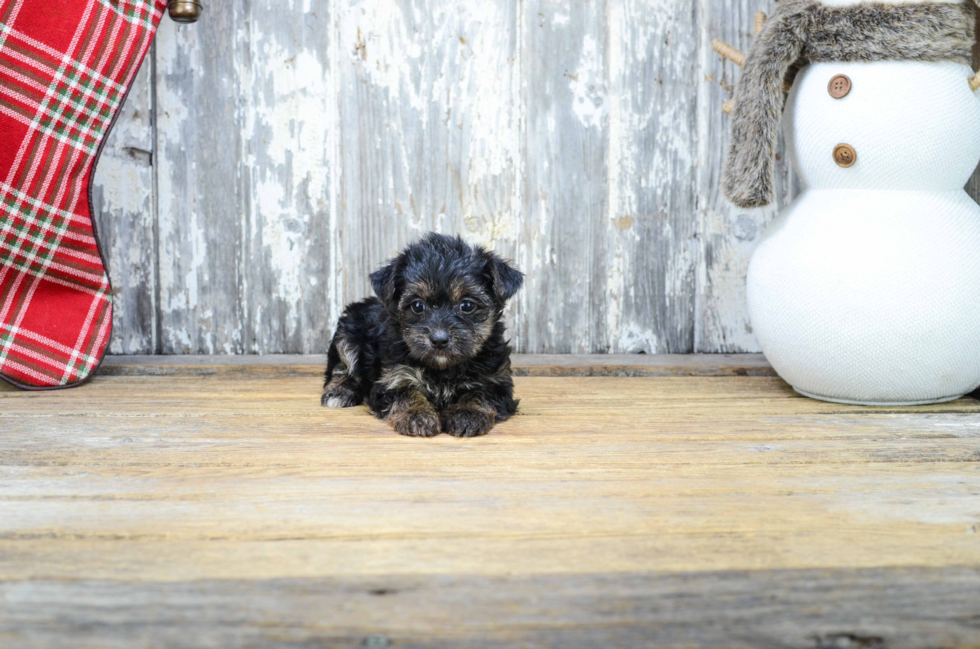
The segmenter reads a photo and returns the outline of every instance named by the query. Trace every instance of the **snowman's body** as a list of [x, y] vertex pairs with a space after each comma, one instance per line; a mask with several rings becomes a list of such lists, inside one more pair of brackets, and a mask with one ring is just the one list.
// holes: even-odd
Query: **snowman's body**
[[[980, 386], [980, 208], [962, 189], [980, 160], [980, 101], [967, 85], [973, 71], [959, 63], [892, 62], [819, 63], [806, 66], [797, 76], [785, 106], [783, 124], [787, 151], [806, 189], [770, 226], [751, 260], [746, 288], [752, 325], [759, 344], [776, 371], [799, 392], [822, 399], [854, 403], [903, 404], [938, 402], [957, 398]], [[845, 97], [834, 98], [827, 88], [831, 78], [845, 74], [851, 86]], [[857, 161], [847, 168], [836, 163], [833, 150], [841, 144], [852, 146]]]

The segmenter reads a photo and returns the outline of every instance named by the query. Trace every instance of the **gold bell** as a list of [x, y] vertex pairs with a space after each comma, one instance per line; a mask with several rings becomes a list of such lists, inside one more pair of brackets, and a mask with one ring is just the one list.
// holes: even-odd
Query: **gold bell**
[[171, 0], [168, 4], [168, 12], [170, 17], [174, 22], [181, 23], [194, 23], [199, 19], [203, 11], [201, 3], [196, 0]]

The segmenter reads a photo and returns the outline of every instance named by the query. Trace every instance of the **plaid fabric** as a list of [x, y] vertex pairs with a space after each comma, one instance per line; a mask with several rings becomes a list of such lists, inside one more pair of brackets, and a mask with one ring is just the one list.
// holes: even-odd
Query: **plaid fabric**
[[112, 317], [111, 288], [91, 219], [89, 184], [97, 153], [144, 57], [166, 5], [166, 0], [0, 0], [0, 377], [24, 388], [68, 387], [86, 379], [100, 363], [110, 337]]

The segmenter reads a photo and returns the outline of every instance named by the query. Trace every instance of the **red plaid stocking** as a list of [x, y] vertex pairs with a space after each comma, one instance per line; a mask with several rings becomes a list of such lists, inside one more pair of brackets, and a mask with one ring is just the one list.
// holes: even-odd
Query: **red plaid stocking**
[[111, 288], [92, 221], [89, 190], [96, 159], [115, 116], [144, 57], [166, 5], [166, 0], [0, 0], [0, 378], [25, 388], [55, 388], [76, 385], [88, 378], [100, 363], [110, 338], [112, 315]]

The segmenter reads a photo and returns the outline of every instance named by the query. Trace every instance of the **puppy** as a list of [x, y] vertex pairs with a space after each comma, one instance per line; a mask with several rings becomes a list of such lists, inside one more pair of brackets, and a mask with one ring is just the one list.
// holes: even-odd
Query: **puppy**
[[432, 233], [411, 245], [386, 266], [370, 274], [376, 296], [348, 305], [340, 319], [329, 350], [322, 404], [331, 407], [350, 407], [366, 401], [374, 415], [389, 422], [399, 434], [429, 438], [443, 432], [462, 438], [486, 434], [496, 422], [504, 421], [516, 412], [518, 402], [514, 399], [509, 347], [500, 318], [506, 301], [522, 286], [524, 276], [492, 252], [466, 244], [462, 239]]

